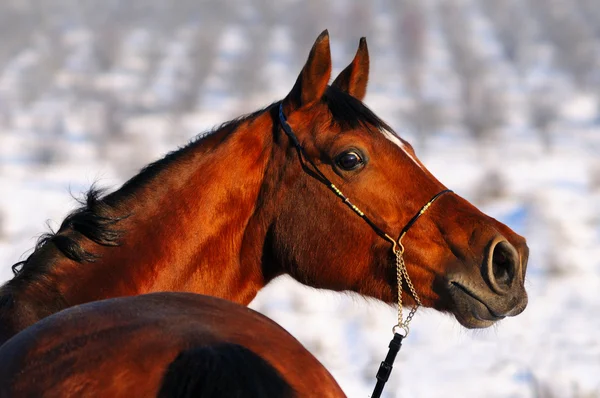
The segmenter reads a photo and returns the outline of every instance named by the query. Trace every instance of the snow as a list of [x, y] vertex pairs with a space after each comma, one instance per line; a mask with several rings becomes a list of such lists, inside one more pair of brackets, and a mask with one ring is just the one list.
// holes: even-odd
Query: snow
[[[543, 8], [554, 0], [498, 2], [483, 0], [403, 2], [393, 8], [390, 1], [377, 1], [364, 24], [369, 32], [349, 31], [357, 38], [368, 33], [372, 75], [365, 103], [415, 146], [420, 159], [444, 184], [526, 237], [531, 251], [526, 284], [530, 300], [526, 312], [486, 330], [468, 331], [449, 316], [424, 309], [418, 311], [386, 388], [385, 397], [424, 398], [430, 397], [573, 398], [600, 397], [600, 194], [600, 90], [593, 77], [586, 81], [564, 65], [560, 37], [546, 33]], [[300, 27], [286, 24], [286, 7], [298, 6], [298, 1], [266, 6], [244, 5], [238, 13], [218, 14], [217, 2], [206, 4], [212, 14], [199, 21], [185, 14], [172, 30], [127, 18], [114, 37], [104, 38], [102, 29], [90, 27], [69, 12], [57, 24], [62, 39], [43, 51], [32, 39], [7, 56], [0, 51], [0, 261], [0, 281], [11, 277], [10, 265], [20, 260], [34, 247], [36, 236], [47, 231], [46, 220], [55, 229], [76, 203], [69, 193], [80, 194], [96, 181], [100, 186], [116, 187], [140, 168], [213, 126], [282, 98], [292, 86], [309, 49], [298, 45], [298, 37], [313, 39], [329, 25], [336, 72], [352, 59], [350, 38], [335, 34], [343, 20], [326, 8], [313, 8], [298, 17], [313, 19]], [[266, 287], [250, 305], [284, 326], [322, 361], [350, 397], [367, 397], [371, 393], [377, 368], [385, 355], [395, 317], [395, 309], [355, 295], [316, 291], [283, 276]], [[481, 76], [481, 90], [491, 90], [503, 99], [506, 115], [483, 136], [476, 136], [462, 120], [464, 80]], [[426, 19], [421, 88], [415, 93], [399, 48], [404, 38], [396, 28], [408, 3], [422, 4]], [[492, 3], [519, 10], [531, 24], [523, 30], [514, 62], [505, 57]], [[457, 67], [452, 26], [470, 31], [464, 52], [477, 61], [474, 76], [463, 76]], [[533, 95], [543, 88], [555, 113], [546, 132], [538, 130], [530, 113]], [[421, 131], [411, 123], [411, 113], [419, 108], [419, 98], [438, 105], [442, 120]], [[114, 40], [113, 54], [88, 47], [102, 44], [102, 40]], [[449, 24], [448, 4], [459, 9], [460, 24]], [[335, 10], [358, 5], [339, 0]], [[600, 59], [599, 37], [590, 49]], [[97, 60], [101, 54], [112, 59], [105, 66]], [[0, 50], [13, 38], [2, 36]], [[568, 17], [578, 6], [562, 10]], [[48, 52], [59, 58], [50, 63]]]

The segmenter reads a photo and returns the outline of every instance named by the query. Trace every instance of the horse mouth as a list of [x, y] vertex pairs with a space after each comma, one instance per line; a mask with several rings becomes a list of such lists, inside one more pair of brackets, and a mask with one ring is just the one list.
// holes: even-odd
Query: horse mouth
[[489, 303], [487, 302], [471, 289], [456, 281], [451, 281], [449, 287], [449, 292], [453, 299], [455, 306], [454, 314], [459, 323], [468, 328], [485, 328], [490, 326], [507, 316], [491, 308]]

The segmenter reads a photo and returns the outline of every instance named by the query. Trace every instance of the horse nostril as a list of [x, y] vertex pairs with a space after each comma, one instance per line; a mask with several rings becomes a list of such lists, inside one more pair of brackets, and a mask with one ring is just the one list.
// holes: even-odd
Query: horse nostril
[[499, 293], [506, 291], [511, 285], [514, 278], [518, 262], [518, 255], [514, 247], [507, 240], [502, 240], [491, 245], [490, 250], [488, 264], [488, 277], [492, 288]]
[[509, 278], [509, 269], [510, 265], [506, 253], [500, 250], [494, 250], [493, 257], [492, 268], [494, 279], [499, 283], [507, 283]]

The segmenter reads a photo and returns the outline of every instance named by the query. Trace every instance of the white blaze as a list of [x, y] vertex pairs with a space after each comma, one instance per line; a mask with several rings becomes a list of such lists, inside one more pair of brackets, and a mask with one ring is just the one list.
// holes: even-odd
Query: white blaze
[[413, 162], [419, 166], [419, 168], [423, 169], [423, 168], [420, 162], [413, 156], [399, 137], [394, 133], [383, 128], [379, 129], [387, 139], [398, 146], [409, 158], [413, 160]]

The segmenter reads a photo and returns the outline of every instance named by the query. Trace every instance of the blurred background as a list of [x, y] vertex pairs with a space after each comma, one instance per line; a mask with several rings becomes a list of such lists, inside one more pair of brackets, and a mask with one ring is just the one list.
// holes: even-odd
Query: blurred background
[[[290, 90], [316, 36], [325, 28], [330, 30], [335, 75], [352, 60], [360, 36], [367, 36], [371, 58], [371, 75], [366, 104], [414, 145], [420, 158], [443, 183], [528, 238], [531, 251], [527, 284], [531, 303], [523, 314], [485, 331], [466, 331], [451, 317], [420, 309], [386, 388], [386, 397], [491, 397], [600, 398], [600, 100], [600, 5], [597, 0], [446, 0], [307, 1], [95, 0], [2, 0], [0, 8], [0, 280], [11, 278], [10, 266], [31, 250], [38, 234], [56, 227], [76, 204], [68, 191], [79, 194], [95, 182], [114, 189], [144, 166], [219, 123], [282, 98]], [[386, 353], [395, 309], [351, 295], [335, 294], [305, 288], [286, 278], [279, 278], [258, 295], [252, 306], [282, 324], [314, 353], [333, 374], [350, 397], [369, 397], [378, 365]]]

